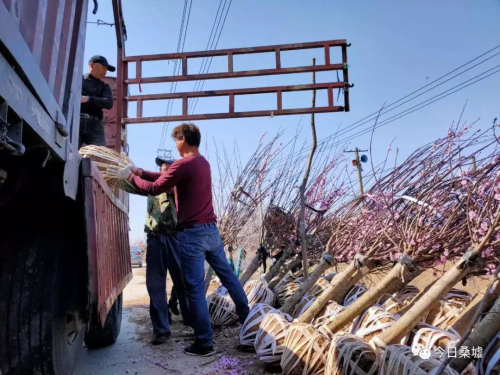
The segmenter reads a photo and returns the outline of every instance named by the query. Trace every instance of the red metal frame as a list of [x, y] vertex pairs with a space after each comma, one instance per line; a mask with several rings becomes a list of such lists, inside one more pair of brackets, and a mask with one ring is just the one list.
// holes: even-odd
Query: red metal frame
[[[349, 89], [347, 55], [347, 40], [330, 40], [316, 42], [276, 45], [257, 47], [181, 53], [130, 56], [122, 58], [124, 93], [126, 85], [203, 80], [227, 78], [235, 78], [339, 70], [343, 70], [343, 81], [317, 84], [267, 87], [208, 91], [125, 96], [126, 101], [135, 101], [137, 105], [137, 117], [133, 118], [122, 117], [122, 124], [145, 123], [172, 121], [181, 121], [266, 116], [274, 116], [294, 114], [317, 113], [349, 111]], [[283, 109], [282, 102], [282, 93], [290, 91], [315, 90], [326, 89], [328, 93], [328, 105], [321, 107]], [[290, 51], [323, 48], [325, 64], [321, 65], [281, 68], [281, 51]], [[236, 112], [234, 106], [234, 97], [238, 95], [259, 94], [262, 93], [276, 93], [276, 98], [277, 105], [275, 110]], [[229, 96], [229, 112], [208, 114], [188, 114], [188, 100], [193, 97]], [[264, 53], [275, 52], [275, 69], [233, 71], [233, 56], [238, 55]], [[183, 115], [167, 116], [143, 117], [143, 101], [160, 100], [165, 99], [183, 99]], [[228, 72], [201, 74], [188, 74], [188, 60], [193, 58], [226, 56], [228, 60]], [[174, 76], [150, 77], [142, 78], [142, 66], [145, 61], [173, 60], [178, 59], [182, 61], [182, 74]], [[330, 50], [333, 46], [342, 49], [342, 63], [332, 64], [330, 60]], [[334, 105], [333, 89], [344, 89], [344, 106]], [[128, 78], [128, 63], [136, 63], [136, 78]]]
[[117, 89], [116, 91], [117, 99], [116, 103], [117, 109], [118, 120], [116, 124], [116, 128], [115, 151], [121, 152], [123, 147], [127, 144], [126, 140], [122, 143], [122, 122], [121, 120], [127, 117], [127, 103], [125, 99], [125, 96], [127, 92], [127, 88], [124, 83], [127, 79], [128, 66], [124, 60], [125, 54], [125, 50], [126, 30], [123, 16], [121, 0], [112, 0], [117, 44]]

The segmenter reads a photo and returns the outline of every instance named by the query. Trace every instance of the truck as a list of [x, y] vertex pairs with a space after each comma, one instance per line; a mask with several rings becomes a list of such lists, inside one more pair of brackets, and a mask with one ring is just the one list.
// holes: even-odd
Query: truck
[[[80, 157], [78, 147], [83, 58], [88, 8], [97, 11], [98, 0], [0, 0], [0, 374], [71, 374], [84, 341], [89, 348], [114, 344], [120, 331], [124, 288], [132, 278], [130, 256], [127, 194], [120, 190], [110, 188], [90, 159]], [[112, 0], [117, 47], [117, 78], [108, 80], [114, 92], [115, 104], [104, 120], [107, 147], [128, 153], [126, 126], [141, 123], [200, 120], [337, 112], [349, 110], [349, 88], [347, 54], [348, 44], [345, 39], [256, 47], [149, 55], [125, 56], [126, 29], [120, 0]], [[142, 94], [141, 86], [153, 83], [225, 79], [313, 72], [340, 71], [343, 79], [337, 81], [297, 85], [153, 94]], [[283, 92], [327, 90], [328, 105], [291, 109], [283, 104]], [[324, 53], [324, 62], [309, 66], [281, 67], [281, 52], [318, 48]], [[238, 112], [235, 103], [235, 96], [276, 93], [276, 109]], [[189, 100], [226, 95], [229, 104], [226, 113], [189, 114]], [[275, 57], [275, 68], [240, 71], [233, 63], [233, 56], [272, 53]], [[144, 116], [143, 102], [167, 99], [182, 99], [182, 115]], [[177, 60], [182, 68], [179, 75], [143, 78], [142, 67], [149, 61]], [[227, 72], [193, 74], [189, 69], [189, 60], [217, 57], [227, 57]], [[330, 50], [341, 49], [342, 62], [331, 62]], [[134, 102], [137, 115], [129, 117], [128, 102]], [[139, 95], [128, 95], [131, 85], [139, 85]], [[336, 103], [342, 91], [343, 104]], [[334, 90], [340, 90], [336, 100]], [[135, 73], [128, 67], [135, 66]]]
[[[0, 304], [0, 374], [71, 374], [84, 342], [89, 347], [100, 347], [114, 343], [120, 331], [122, 311], [122, 291], [132, 277], [129, 248], [128, 199], [126, 194], [110, 188], [90, 159], [81, 159], [78, 153], [81, 85], [87, 12], [92, 3], [85, 0], [40, 1], [2, 0], [0, 4]], [[106, 128], [107, 145], [120, 152], [128, 147], [116, 115]]]

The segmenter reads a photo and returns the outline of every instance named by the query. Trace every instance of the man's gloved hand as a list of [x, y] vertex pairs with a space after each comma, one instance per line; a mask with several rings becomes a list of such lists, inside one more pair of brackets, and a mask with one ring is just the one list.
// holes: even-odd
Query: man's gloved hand
[[136, 173], [139, 168], [135, 166], [135, 165], [126, 153], [122, 152], [121, 154], [123, 161], [120, 165], [123, 167], [127, 166], [131, 169], [132, 173], [136, 174]]
[[129, 176], [133, 173], [130, 167], [128, 166], [123, 167], [117, 166], [108, 166], [106, 169], [106, 175], [112, 178], [115, 178], [121, 180], [127, 180]]

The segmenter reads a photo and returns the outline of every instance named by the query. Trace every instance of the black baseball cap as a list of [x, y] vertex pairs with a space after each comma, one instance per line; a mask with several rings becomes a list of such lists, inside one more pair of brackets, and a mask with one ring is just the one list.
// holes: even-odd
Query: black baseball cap
[[92, 62], [101, 64], [107, 67], [107, 68], [110, 72], [114, 72], [116, 69], [114, 66], [110, 65], [105, 57], [100, 55], [95, 55], [91, 57], [89, 61], [89, 65]]
[[166, 159], [158, 157], [157, 156], [155, 161], [157, 165], [157, 166], [161, 167], [163, 163], [173, 164], [175, 161], [175, 159]]

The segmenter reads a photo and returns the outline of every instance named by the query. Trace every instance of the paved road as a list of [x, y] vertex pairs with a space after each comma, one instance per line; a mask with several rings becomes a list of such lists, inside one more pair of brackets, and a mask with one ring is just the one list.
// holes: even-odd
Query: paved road
[[[149, 344], [152, 334], [149, 317], [149, 301], [145, 284], [145, 269], [133, 268], [134, 277], [124, 291], [124, 312], [120, 336], [115, 344], [109, 347], [97, 350], [84, 349], [76, 368], [74, 375], [103, 375], [142, 374], [154, 375], [159, 374], [204, 375], [235, 374], [240, 375], [273, 374], [269, 372], [265, 372], [263, 366], [255, 359], [253, 354], [239, 353], [233, 348], [238, 342], [238, 326], [216, 330], [215, 335], [217, 355], [213, 357], [203, 358], [190, 357], [183, 354], [182, 349], [193, 340], [192, 331], [183, 326], [178, 317], [174, 317], [174, 323], [171, 327], [172, 337], [169, 343], [158, 347]], [[228, 367], [220, 366], [228, 363], [233, 364]], [[170, 279], [166, 288], [170, 291]], [[227, 357], [221, 360], [222, 356]]]

